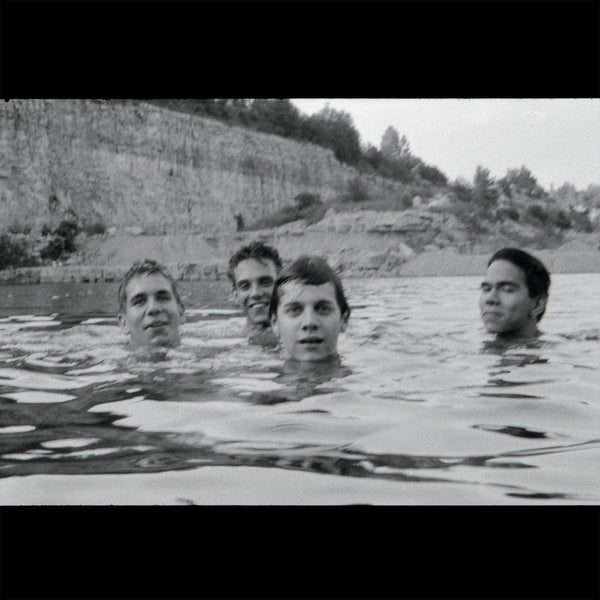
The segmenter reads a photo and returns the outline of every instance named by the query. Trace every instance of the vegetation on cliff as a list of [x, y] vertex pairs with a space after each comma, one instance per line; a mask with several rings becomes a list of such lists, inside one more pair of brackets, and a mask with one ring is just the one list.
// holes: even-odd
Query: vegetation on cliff
[[[586, 191], [579, 191], [568, 182], [557, 189], [544, 190], [526, 166], [509, 169], [504, 177], [494, 180], [486, 167], [478, 166], [471, 183], [461, 178], [451, 183], [437, 167], [427, 164], [412, 153], [409, 141], [390, 125], [383, 134], [379, 148], [361, 144], [360, 137], [349, 114], [327, 106], [311, 116], [304, 115], [287, 99], [164, 99], [149, 101], [167, 108], [218, 119], [234, 125], [320, 145], [331, 149], [338, 160], [357, 168], [362, 175], [349, 183], [347, 193], [327, 202], [325, 206], [345, 210], [361, 207], [373, 210], [402, 210], [412, 207], [415, 201], [428, 203], [433, 197], [444, 198], [433, 205], [445, 204], [444, 209], [454, 213], [470, 230], [475, 238], [486, 234], [495, 223], [511, 222], [539, 230], [540, 238], [554, 244], [561, 239], [561, 233], [570, 230], [589, 233], [600, 225], [600, 186], [590, 185]], [[307, 216], [305, 208], [288, 203], [272, 214], [247, 225], [238, 223], [238, 230], [267, 228], [302, 219], [314, 222], [326, 210], [314, 210]], [[406, 184], [402, 191], [371, 198], [362, 177], [374, 174]]]
[[[448, 234], [439, 238], [436, 246], [453, 245], [468, 249], [489, 240], [507, 240], [511, 243], [538, 248], [558, 247], [569, 234], [600, 231], [600, 186], [592, 185], [582, 192], [569, 183], [546, 191], [526, 167], [509, 169], [503, 177], [494, 180], [487, 168], [478, 165], [472, 180], [449, 181], [443, 172], [413, 155], [408, 139], [390, 126], [384, 133], [379, 148], [362, 144], [349, 114], [326, 107], [312, 116], [303, 115], [286, 99], [203, 99], [199, 100], [152, 100], [158, 106], [329, 148], [341, 163], [315, 146], [285, 142], [266, 136], [254, 136], [267, 141], [262, 146], [243, 130], [200, 119], [204, 136], [194, 134], [192, 119], [128, 100], [88, 102], [74, 107], [45, 101], [44, 106], [17, 105], [15, 115], [33, 113], [39, 119], [22, 120], [32, 126], [24, 135], [6, 136], [7, 157], [18, 157], [0, 169], [0, 181], [8, 192], [0, 194], [6, 216], [0, 243], [0, 269], [68, 260], [86, 238], [106, 232], [104, 217], [111, 229], [149, 233], [153, 223], [163, 223], [166, 215], [180, 214], [175, 208], [183, 197], [188, 208], [186, 225], [174, 219], [170, 233], [182, 233], [194, 214], [203, 222], [215, 205], [215, 198], [226, 199], [214, 227], [216, 232], [226, 231], [230, 221], [237, 231], [272, 229], [293, 222], [310, 227], [331, 212], [426, 210], [430, 215], [441, 214]], [[44, 119], [57, 114], [62, 117], [47, 121], [55, 124], [52, 141], [60, 151], [41, 151], [36, 170], [31, 167], [33, 149], [44, 144], [22, 147], [22, 140], [35, 140], [41, 128], [47, 135], [48, 125]], [[212, 155], [209, 148], [187, 140], [204, 140], [211, 135], [221, 140], [218, 153]], [[70, 154], [72, 144], [62, 146], [64, 129], [86, 141]], [[335, 176], [317, 178], [312, 163], [325, 164]], [[224, 185], [253, 163], [242, 184]], [[131, 136], [119, 137], [120, 128], [106, 126], [127, 122]], [[162, 161], [161, 150], [174, 138], [173, 151]], [[48, 154], [58, 158], [53, 170], [45, 171]], [[42, 205], [34, 229], [29, 211]], [[142, 199], [132, 211], [129, 204], [135, 196]], [[207, 166], [226, 177], [212, 178]], [[424, 240], [412, 248], [421, 251], [429, 242]], [[148, 147], [157, 151], [150, 157], [140, 150]], [[16, 178], [8, 173], [27, 173], [13, 185]], [[234, 147], [234, 156], [219, 150]], [[273, 207], [271, 214], [265, 214], [266, 206]], [[133, 146], [140, 152], [127, 154]], [[149, 214], [142, 223], [141, 213]]]
[[399, 138], [397, 132], [390, 127], [384, 136], [381, 150], [369, 145], [363, 146], [350, 114], [333, 109], [327, 105], [320, 111], [312, 115], [304, 115], [287, 99], [159, 99], [146, 101], [164, 108], [217, 119], [233, 125], [319, 145], [331, 149], [338, 160], [361, 170], [406, 183], [428, 182], [445, 186], [448, 178], [436, 167], [428, 165], [412, 154], [405, 137]]

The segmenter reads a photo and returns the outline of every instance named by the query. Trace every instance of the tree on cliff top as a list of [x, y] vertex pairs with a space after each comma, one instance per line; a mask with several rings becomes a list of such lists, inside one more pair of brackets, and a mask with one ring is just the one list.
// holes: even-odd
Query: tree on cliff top
[[301, 129], [301, 137], [307, 141], [332, 149], [337, 159], [352, 165], [356, 165], [361, 158], [360, 136], [354, 126], [351, 115], [344, 111], [338, 111], [327, 105], [320, 111], [304, 119]]
[[290, 137], [295, 138], [300, 134], [301, 124], [300, 111], [287, 99], [256, 99], [251, 101], [248, 107], [255, 121], [258, 128], [262, 131], [285, 137]]
[[493, 179], [490, 175], [490, 170], [480, 166], [477, 166], [473, 181], [473, 186], [472, 195], [477, 204], [487, 209], [492, 208], [496, 204], [500, 194], [496, 187]]
[[397, 130], [390, 125], [385, 131], [382, 137], [380, 147], [381, 152], [384, 157], [391, 160], [401, 160], [405, 157], [410, 155], [410, 145], [405, 135], [400, 138]]
[[509, 169], [506, 175], [498, 181], [504, 193], [511, 198], [514, 193], [520, 193], [535, 198], [541, 198], [547, 195], [546, 193], [529, 170], [524, 165], [519, 169]]

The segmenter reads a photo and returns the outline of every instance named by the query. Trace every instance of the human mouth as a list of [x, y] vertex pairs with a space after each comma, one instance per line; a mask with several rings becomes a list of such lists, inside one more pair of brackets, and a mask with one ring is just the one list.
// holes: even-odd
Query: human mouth
[[169, 324], [166, 322], [154, 322], [145, 326], [144, 329], [158, 329], [160, 328], [165, 327]]
[[268, 303], [264, 302], [255, 302], [257, 303], [249, 304], [249, 308], [255, 311], [260, 312], [266, 310], [268, 306]]
[[323, 338], [313, 337], [308, 337], [310, 338], [305, 338], [300, 340], [299, 344], [315, 345], [320, 344], [323, 342]]

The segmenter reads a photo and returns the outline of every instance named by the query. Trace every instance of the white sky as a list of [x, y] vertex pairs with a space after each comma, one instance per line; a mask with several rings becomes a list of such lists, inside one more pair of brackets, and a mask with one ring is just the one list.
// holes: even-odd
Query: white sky
[[556, 188], [568, 181], [581, 190], [592, 184], [600, 184], [600, 98], [577, 98], [573, 99], [290, 99], [302, 113], [309, 115], [321, 110], [328, 102], [333, 109], [347, 111], [351, 116], [363, 143], [370, 143], [378, 148], [384, 131], [389, 126], [393, 126], [401, 136], [406, 134], [412, 153], [426, 163], [439, 168], [451, 181], [460, 176], [471, 182], [478, 164], [489, 169], [492, 177], [497, 178], [504, 176], [509, 168], [518, 168], [525, 165], [541, 185], [548, 190], [552, 183]]

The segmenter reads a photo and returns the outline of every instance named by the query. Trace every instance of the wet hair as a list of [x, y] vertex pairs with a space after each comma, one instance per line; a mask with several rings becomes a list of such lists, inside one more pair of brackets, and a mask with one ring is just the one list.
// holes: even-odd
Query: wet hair
[[178, 292], [176, 283], [174, 279], [168, 271], [165, 266], [153, 260], [146, 259], [135, 262], [127, 272], [122, 279], [118, 290], [119, 312], [124, 314], [126, 310], [127, 296], [126, 292], [128, 283], [134, 278], [154, 274], [158, 274], [163, 276], [170, 282], [173, 294], [179, 306], [183, 310], [184, 306]]
[[334, 284], [336, 300], [341, 312], [343, 318], [347, 320], [350, 315], [350, 308], [346, 299], [340, 278], [324, 259], [314, 256], [305, 255], [298, 258], [282, 270], [277, 279], [274, 286], [269, 308], [269, 317], [271, 318], [276, 314], [279, 302], [280, 290], [281, 286], [292, 281], [298, 281], [307, 285], [321, 285], [331, 281]]
[[[488, 267], [494, 262], [498, 260], [506, 260], [523, 270], [530, 298], [542, 296], [548, 297], [551, 280], [549, 272], [541, 261], [523, 250], [508, 247], [499, 250], [493, 254], [488, 263]], [[541, 319], [545, 311], [545, 308], [537, 318], [537, 322]]]
[[263, 262], [270, 259], [275, 265], [278, 273], [282, 267], [282, 262], [277, 250], [261, 241], [254, 241], [246, 245], [241, 247], [230, 257], [227, 275], [235, 288], [235, 268], [241, 261], [249, 259], [255, 259]]

